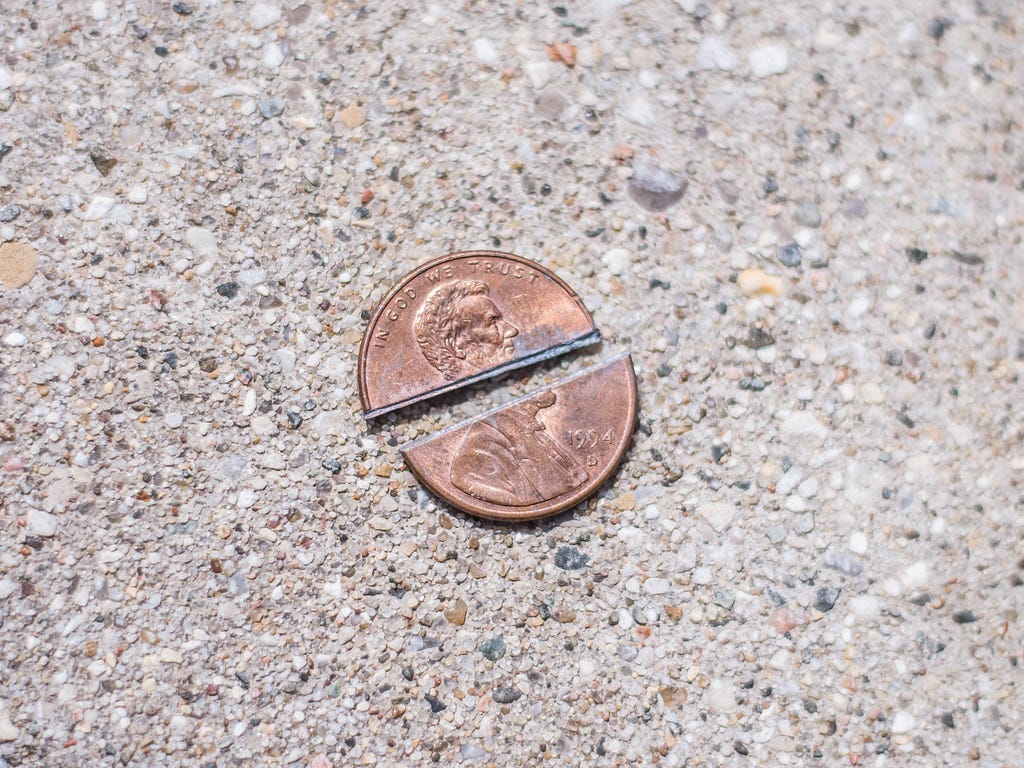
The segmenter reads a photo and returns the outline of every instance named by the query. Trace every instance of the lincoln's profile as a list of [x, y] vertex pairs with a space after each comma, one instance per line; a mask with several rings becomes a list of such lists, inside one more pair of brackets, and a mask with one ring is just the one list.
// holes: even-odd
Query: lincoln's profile
[[487, 502], [516, 507], [528, 506], [561, 496], [586, 482], [590, 477], [571, 452], [548, 433], [538, 414], [556, 403], [556, 393], [547, 391], [509, 408], [500, 411], [470, 427], [452, 461], [450, 472], [451, 483], [459, 490]]
[[458, 280], [438, 286], [430, 293], [416, 314], [413, 325], [414, 335], [423, 355], [432, 366], [441, 372], [445, 379], [452, 380], [492, 367], [511, 358], [514, 354], [513, 338], [518, 334], [518, 329], [505, 320], [502, 313], [489, 297], [490, 289], [486, 283], [476, 280]]

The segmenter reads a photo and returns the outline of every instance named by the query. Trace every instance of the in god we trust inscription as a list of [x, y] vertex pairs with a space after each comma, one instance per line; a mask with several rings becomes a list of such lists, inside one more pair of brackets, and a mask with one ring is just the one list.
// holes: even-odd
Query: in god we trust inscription
[[581, 300], [563, 281], [539, 264], [515, 255], [493, 251], [473, 251], [454, 254], [426, 263], [409, 274], [385, 296], [372, 316], [364, 336], [359, 359], [359, 389], [365, 417], [369, 419], [456, 388], [598, 342], [601, 335]]
[[401, 450], [408, 466], [431, 491], [457, 508], [487, 518], [508, 521], [530, 520], [557, 513], [589, 497], [613, 473], [628, 448], [637, 417], [636, 383], [630, 355], [621, 354], [498, 408], [411, 443]]

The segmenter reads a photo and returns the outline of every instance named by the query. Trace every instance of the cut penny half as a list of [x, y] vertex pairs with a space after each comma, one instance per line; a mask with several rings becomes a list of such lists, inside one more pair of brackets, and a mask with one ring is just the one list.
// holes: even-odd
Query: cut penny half
[[421, 265], [399, 282], [381, 301], [367, 325], [360, 350], [358, 380], [364, 415], [367, 420], [421, 400], [598, 342], [600, 333], [578, 295], [551, 271], [528, 259], [495, 251], [471, 251], [452, 254]]
[[412, 443], [401, 451], [409, 467], [427, 488], [454, 507], [485, 518], [508, 521], [523, 521], [551, 515], [577, 504], [595, 492], [615, 470], [627, 450], [636, 423], [637, 407], [636, 384], [631, 357], [624, 353], [499, 407]]

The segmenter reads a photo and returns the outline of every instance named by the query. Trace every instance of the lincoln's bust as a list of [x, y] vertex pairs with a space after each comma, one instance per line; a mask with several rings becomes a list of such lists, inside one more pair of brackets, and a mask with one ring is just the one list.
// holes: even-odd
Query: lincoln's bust
[[416, 340], [425, 359], [448, 380], [454, 380], [495, 366], [511, 358], [514, 354], [513, 338], [518, 334], [518, 329], [504, 319], [503, 314], [489, 297], [490, 290], [487, 284], [478, 280], [458, 280], [437, 286], [427, 297], [415, 316], [413, 327]]

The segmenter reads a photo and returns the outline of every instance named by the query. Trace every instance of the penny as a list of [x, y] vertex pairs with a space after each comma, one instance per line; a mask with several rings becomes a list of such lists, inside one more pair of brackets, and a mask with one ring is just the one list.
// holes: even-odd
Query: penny
[[367, 325], [360, 350], [358, 378], [364, 417], [369, 419], [442, 393], [600, 341], [600, 333], [578, 295], [553, 273], [529, 259], [494, 251], [471, 251], [452, 254], [421, 265], [400, 281], [381, 301]]
[[497, 408], [412, 443], [401, 451], [409, 467], [428, 489], [458, 509], [490, 519], [520, 521], [544, 517], [571, 507], [594, 493], [616, 469], [628, 447], [636, 423], [637, 405], [636, 385], [631, 357], [624, 353]]

